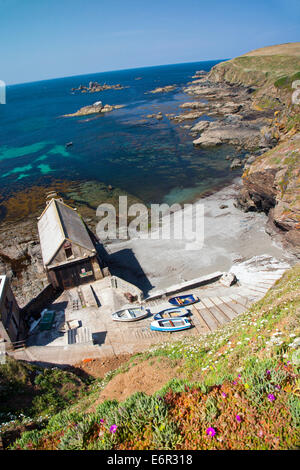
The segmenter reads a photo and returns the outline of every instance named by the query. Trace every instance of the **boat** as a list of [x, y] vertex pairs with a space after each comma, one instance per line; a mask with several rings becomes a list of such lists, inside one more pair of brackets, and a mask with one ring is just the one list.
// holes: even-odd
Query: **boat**
[[160, 312], [154, 315], [154, 320], [159, 320], [180, 317], [188, 316], [190, 313], [191, 312], [187, 309], [183, 307], [179, 308], [170, 308], [163, 310]]
[[170, 299], [169, 298], [169, 303], [181, 307], [187, 305], [189, 305], [195, 303], [199, 301], [199, 298], [192, 294], [188, 295], [186, 295], [174, 297]]
[[144, 318], [148, 316], [148, 311], [143, 307], [129, 307], [121, 310], [117, 311], [112, 314], [112, 319], [115, 321], [136, 321], [140, 319]]
[[150, 323], [150, 329], [154, 331], [161, 331], [172, 332], [184, 330], [190, 328], [191, 328], [192, 324], [190, 320], [186, 318], [182, 317], [179, 317], [171, 319], [156, 320]]

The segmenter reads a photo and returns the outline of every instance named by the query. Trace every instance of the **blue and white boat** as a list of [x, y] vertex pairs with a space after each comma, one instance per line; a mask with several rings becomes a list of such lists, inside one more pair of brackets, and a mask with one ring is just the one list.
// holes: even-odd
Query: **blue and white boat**
[[172, 319], [178, 317], [184, 317], [190, 315], [190, 310], [187, 309], [183, 307], [181, 308], [170, 308], [163, 310], [160, 312], [154, 315], [154, 320]]
[[151, 321], [150, 329], [154, 331], [159, 331], [170, 332], [181, 331], [192, 327], [192, 324], [189, 319], [182, 317], [179, 317], [171, 319], [156, 320], [152, 322]]
[[189, 295], [185, 295], [174, 297], [170, 299], [169, 298], [169, 303], [176, 306], [181, 307], [186, 305], [190, 305], [199, 301], [199, 298], [194, 295], [195, 294], [191, 294]]

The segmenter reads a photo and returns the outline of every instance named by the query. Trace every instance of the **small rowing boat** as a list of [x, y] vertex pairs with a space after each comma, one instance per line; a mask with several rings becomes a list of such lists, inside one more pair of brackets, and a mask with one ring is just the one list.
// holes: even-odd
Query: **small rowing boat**
[[191, 312], [187, 309], [183, 307], [181, 308], [171, 308], [163, 310], [155, 315], [154, 316], [154, 320], [159, 320], [180, 317], [188, 316], [190, 313]]
[[185, 330], [186, 329], [191, 328], [192, 324], [191, 323], [187, 318], [182, 318], [179, 317], [171, 319], [156, 320], [151, 323], [150, 328], [151, 330], [156, 331], [164, 331], [169, 332]]
[[169, 303], [171, 303], [173, 305], [179, 306], [179, 307], [192, 304], [198, 302], [199, 300], [199, 298], [192, 294], [188, 295], [186, 295], [174, 297], [170, 299], [169, 298]]
[[131, 307], [124, 309], [123, 309], [112, 314], [112, 319], [115, 321], [135, 321], [139, 320], [148, 316], [148, 311], [143, 307]]

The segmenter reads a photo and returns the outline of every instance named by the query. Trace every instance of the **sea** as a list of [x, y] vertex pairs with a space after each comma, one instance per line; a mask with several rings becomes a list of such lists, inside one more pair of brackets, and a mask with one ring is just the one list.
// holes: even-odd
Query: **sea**
[[[226, 154], [235, 155], [234, 147], [223, 145], [215, 148], [201, 149], [193, 146], [193, 139], [186, 125], [191, 126], [200, 120], [214, 118], [203, 115], [197, 120], [177, 123], [164, 115], [173, 113], [177, 115], [181, 112], [180, 104], [195, 99], [182, 91], [182, 87], [192, 80], [196, 70], [209, 71], [218, 61], [199, 62], [131, 69], [61, 78], [8, 86], [6, 94], [6, 104], [0, 105], [0, 187], [2, 199], [23, 191], [33, 186], [48, 186], [55, 180], [100, 182], [120, 189], [147, 203], [181, 203], [193, 200], [202, 194], [229, 183], [237, 175], [230, 170], [230, 161], [226, 160]], [[92, 104], [97, 101], [112, 105], [124, 105], [124, 107], [109, 113], [77, 117], [64, 117], [64, 115], [76, 112], [81, 107]], [[88, 86], [90, 81], [96, 81], [101, 84], [122, 84], [123, 90], [110, 89], [95, 93], [83, 93], [71, 90], [82, 85]], [[173, 92], [152, 94], [148, 91], [168, 85], [177, 85]], [[164, 119], [158, 120], [146, 116], [161, 111]], [[66, 146], [67, 142], [72, 142], [72, 146]]]

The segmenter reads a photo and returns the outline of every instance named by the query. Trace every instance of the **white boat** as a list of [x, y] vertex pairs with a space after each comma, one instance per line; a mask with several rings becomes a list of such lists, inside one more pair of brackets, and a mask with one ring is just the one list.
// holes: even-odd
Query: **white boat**
[[112, 319], [115, 321], [136, 321], [140, 319], [144, 318], [148, 316], [148, 312], [145, 308], [141, 306], [142, 307], [130, 307], [117, 311], [112, 314]]
[[186, 318], [182, 317], [177, 317], [177, 318], [158, 320], [153, 321], [150, 326], [150, 329], [154, 331], [165, 331], [169, 332], [178, 331], [184, 330], [192, 327], [192, 324], [190, 320]]

